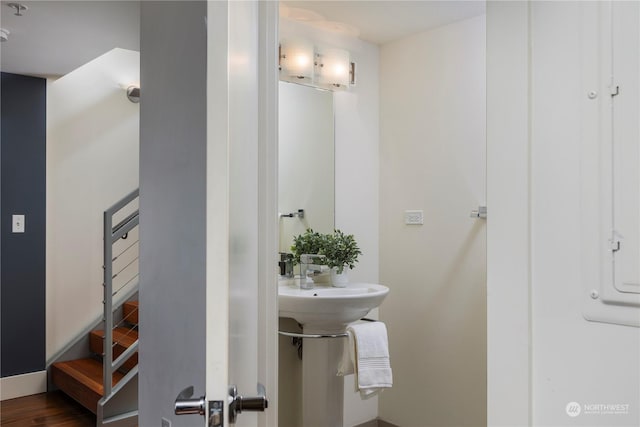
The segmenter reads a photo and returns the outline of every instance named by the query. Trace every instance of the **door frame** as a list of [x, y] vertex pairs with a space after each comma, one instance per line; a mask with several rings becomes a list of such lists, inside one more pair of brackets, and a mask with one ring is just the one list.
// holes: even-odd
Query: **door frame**
[[258, 329], [259, 337], [258, 347], [264, 354], [259, 358], [258, 377], [266, 387], [269, 400], [269, 410], [257, 418], [260, 427], [278, 426], [278, 330], [279, 326], [278, 305], [278, 284], [275, 268], [278, 264], [279, 232], [278, 201], [278, 130], [279, 40], [278, 35], [279, 1], [258, 1], [258, 49], [259, 103], [258, 107], [259, 163], [258, 167], [259, 185], [258, 191], [259, 197], [258, 204], [260, 212], [258, 225], [259, 239], [258, 282], [259, 318], [264, 320]]
[[489, 426], [517, 425], [532, 426], [532, 370], [531, 301], [532, 297], [531, 254], [531, 135], [530, 100], [531, 57], [530, 48], [531, 5], [529, 1], [519, 2], [509, 1], [503, 2], [487, 1], [487, 205], [491, 211], [487, 221], [487, 420]]

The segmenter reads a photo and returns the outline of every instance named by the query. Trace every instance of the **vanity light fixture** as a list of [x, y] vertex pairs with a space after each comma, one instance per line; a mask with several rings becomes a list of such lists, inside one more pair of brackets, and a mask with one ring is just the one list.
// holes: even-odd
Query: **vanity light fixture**
[[314, 48], [312, 43], [303, 39], [288, 39], [282, 41], [280, 47], [280, 54], [279, 63], [282, 77], [286, 80], [302, 83], [303, 82], [309, 83], [313, 81], [314, 67]]
[[279, 67], [281, 80], [304, 84], [332, 90], [338, 90], [347, 89], [356, 84], [355, 73], [356, 64], [350, 61], [350, 54], [347, 50], [325, 47], [314, 47], [313, 43], [303, 39], [284, 39], [279, 46]]

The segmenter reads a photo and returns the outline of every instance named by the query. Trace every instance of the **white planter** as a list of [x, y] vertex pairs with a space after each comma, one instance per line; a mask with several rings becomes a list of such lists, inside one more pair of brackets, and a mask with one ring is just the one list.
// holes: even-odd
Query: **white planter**
[[349, 281], [348, 276], [348, 267], [344, 267], [342, 275], [337, 273], [337, 267], [336, 269], [335, 267], [331, 269], [331, 278], [332, 286], [337, 287], [345, 287], [347, 286]]

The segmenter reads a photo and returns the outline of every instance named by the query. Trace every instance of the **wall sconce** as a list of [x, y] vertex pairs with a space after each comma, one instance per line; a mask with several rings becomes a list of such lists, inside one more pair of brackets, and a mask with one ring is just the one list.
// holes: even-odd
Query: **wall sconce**
[[288, 39], [281, 42], [279, 53], [280, 80], [289, 81], [333, 90], [346, 89], [355, 84], [355, 63], [350, 61], [350, 54], [347, 50], [324, 47], [316, 47], [310, 42], [303, 39]]
[[280, 55], [279, 62], [282, 79], [297, 82], [306, 82], [308, 83], [313, 81], [314, 67], [314, 49], [313, 44], [308, 41], [301, 39], [290, 39], [282, 42], [280, 46]]
[[126, 91], [126, 95], [129, 101], [133, 103], [139, 103], [140, 101], [140, 88], [134, 85], [132, 85], [128, 87]]

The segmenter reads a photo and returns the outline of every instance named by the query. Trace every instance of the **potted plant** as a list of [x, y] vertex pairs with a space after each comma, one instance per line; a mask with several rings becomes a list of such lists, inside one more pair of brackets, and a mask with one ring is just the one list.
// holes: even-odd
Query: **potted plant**
[[301, 259], [299, 258], [304, 254], [322, 254], [326, 239], [328, 235], [322, 234], [314, 231], [310, 228], [305, 231], [305, 233], [294, 237], [294, 243], [291, 248], [295, 265], [296, 264], [300, 264]]
[[348, 282], [348, 278], [346, 268], [353, 269], [358, 260], [358, 256], [362, 254], [353, 235], [345, 235], [341, 230], [336, 229], [332, 235], [327, 235], [322, 248], [322, 252], [326, 257], [325, 261], [327, 266], [331, 267], [332, 281], [333, 285], [337, 287], [345, 287]]
[[323, 254], [323, 250], [329, 235], [316, 232], [311, 229], [307, 229], [305, 233], [294, 237], [294, 243], [291, 247], [294, 263], [300, 265], [300, 273], [301, 287], [305, 289], [312, 289], [313, 285], [308, 284], [308, 277], [314, 283], [328, 283], [331, 278], [328, 267], [323, 268], [326, 264], [325, 258]]

